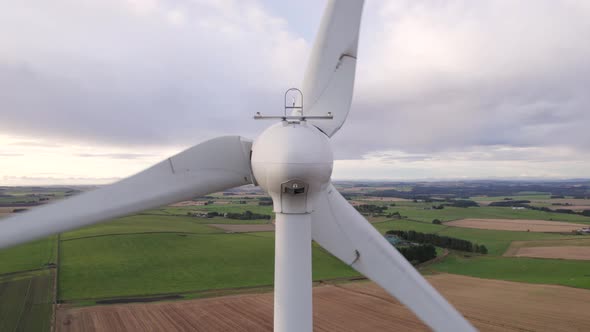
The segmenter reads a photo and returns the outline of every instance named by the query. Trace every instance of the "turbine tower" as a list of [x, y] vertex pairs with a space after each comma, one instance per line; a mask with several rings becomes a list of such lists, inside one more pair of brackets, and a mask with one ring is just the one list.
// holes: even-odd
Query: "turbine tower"
[[[292, 106], [292, 113], [279, 116], [280, 120], [262, 133], [254, 143], [239, 136], [220, 137], [201, 143], [117, 183], [5, 219], [0, 222], [0, 248], [6, 247], [172, 203], [248, 184], [257, 184], [271, 196], [276, 217], [274, 331], [312, 331], [312, 280], [311, 251], [312, 239], [342, 261], [378, 284], [408, 307], [425, 323], [436, 331], [475, 331], [472, 325], [445, 300], [384, 237], [373, 228], [343, 197], [330, 182], [334, 159], [329, 140], [342, 126], [348, 115], [353, 93], [359, 31], [363, 0], [329, 0], [306, 70], [300, 107]], [[276, 118], [257, 115], [257, 119]]]

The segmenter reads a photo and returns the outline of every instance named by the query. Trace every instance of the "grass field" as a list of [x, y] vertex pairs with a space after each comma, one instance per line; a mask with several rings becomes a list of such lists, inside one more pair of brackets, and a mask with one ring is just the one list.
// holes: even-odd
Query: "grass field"
[[514, 210], [508, 207], [472, 207], [468, 208], [446, 207], [441, 210], [432, 209], [426, 210], [420, 206], [395, 204], [396, 206], [389, 207], [388, 213], [394, 212], [398, 212], [409, 219], [430, 222], [434, 219], [438, 219], [442, 221], [448, 221], [467, 218], [494, 219], [528, 219], [562, 221], [590, 224], [590, 217], [573, 214], [556, 213], [532, 210]]
[[189, 217], [148, 215], [134, 215], [99, 224], [62, 234], [61, 239], [66, 240], [83, 237], [87, 237], [114, 234], [142, 233], [155, 232], [170, 232], [203, 233], [215, 233], [220, 231], [208, 226], [203, 223], [204, 219], [210, 222], [214, 219], [205, 219]]
[[510, 245], [511, 241], [520, 241], [552, 239], [557, 240], [575, 238], [579, 238], [575, 235], [564, 235], [544, 233], [522, 232], [491, 230], [472, 229], [455, 227], [450, 227], [443, 225], [437, 225], [430, 223], [405, 220], [396, 220], [373, 224], [379, 231], [383, 233], [389, 230], [397, 229], [398, 230], [413, 230], [428, 233], [432, 233], [459, 238], [486, 245], [490, 255], [502, 255]]
[[[62, 260], [60, 274], [60, 298], [65, 300], [117, 296], [140, 295], [262, 285], [269, 285], [273, 283], [274, 264], [274, 237], [270, 236], [259, 236], [255, 234], [229, 234], [191, 235], [181, 236], [173, 234], [125, 235], [92, 238], [62, 242]], [[356, 273], [333, 257], [318, 248], [313, 249], [313, 279], [321, 279], [356, 275]]]
[[11, 280], [0, 281], [0, 331], [50, 331], [52, 308], [52, 297], [51, 292], [52, 276], [47, 270], [45, 273], [26, 278]]
[[482, 256], [467, 258], [457, 254], [452, 254], [440, 263], [428, 267], [429, 270], [465, 275], [476, 277], [545, 284], [553, 284], [590, 289], [590, 263], [583, 261], [525, 258], [500, 257], [496, 256]]
[[525, 192], [518, 195], [506, 196], [476, 196], [470, 197], [471, 200], [478, 201], [502, 201], [506, 198], [510, 198], [514, 200], [541, 200], [550, 199], [551, 193], [545, 193]]
[[192, 211], [213, 211], [221, 213], [242, 213], [248, 210], [254, 213], [273, 215], [271, 206], [262, 206], [255, 204], [212, 204], [204, 206], [194, 206], [172, 207], [166, 207], [159, 210], [165, 213], [181, 215], [186, 215], [187, 212]]
[[54, 236], [48, 238], [39, 240], [26, 244], [7, 249], [0, 250], [0, 275], [3, 274], [26, 270], [38, 269], [46, 267], [48, 263], [54, 263], [56, 256], [56, 240]]

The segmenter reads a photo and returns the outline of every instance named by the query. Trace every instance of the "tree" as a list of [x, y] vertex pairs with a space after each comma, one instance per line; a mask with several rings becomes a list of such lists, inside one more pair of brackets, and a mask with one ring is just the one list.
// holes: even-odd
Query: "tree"
[[485, 245], [480, 245], [479, 248], [479, 252], [482, 254], [487, 254], [488, 252], [488, 251]]
[[438, 219], [435, 219], [431, 222], [434, 224], [440, 225], [441, 223], [442, 222]]

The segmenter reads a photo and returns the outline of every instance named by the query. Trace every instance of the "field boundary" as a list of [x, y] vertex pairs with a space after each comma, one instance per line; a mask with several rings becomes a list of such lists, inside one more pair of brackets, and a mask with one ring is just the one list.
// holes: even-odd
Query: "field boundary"
[[[84, 239], [102, 237], [115, 236], [138, 235], [166, 234], [175, 234], [198, 235], [226, 235], [229, 233], [223, 232], [203, 233], [193, 232], [169, 231], [149, 231], [145, 232], [140, 232], [118, 233], [113, 233], [103, 234], [91, 235], [64, 239], [60, 241], [64, 242]], [[210, 227], [212, 227], [204, 223], [203, 225]], [[219, 229], [214, 229], [217, 230]]]
[[[174, 298], [180, 300], [185, 300], [184, 296], [197, 295], [205, 295], [202, 297], [218, 297], [232, 295], [241, 293], [243, 291], [247, 291], [247, 293], [263, 290], [273, 290], [273, 284], [266, 284], [263, 285], [236, 287], [201, 290], [195, 290], [179, 292], [175, 292], [159, 293], [136, 295], [109, 297], [85, 298], [70, 299], [61, 301], [62, 304], [73, 304], [90, 301], [97, 302], [97, 305], [109, 305], [108, 301], [120, 301], [115, 304], [143, 302], [147, 299], [156, 298], [160, 298], [175, 296], [180, 296], [180, 298]], [[313, 283], [317, 285], [340, 283], [345, 282], [363, 281], [368, 279], [363, 276], [356, 276], [352, 277], [342, 277], [314, 280]], [[104, 303], [98, 303], [99, 301]]]

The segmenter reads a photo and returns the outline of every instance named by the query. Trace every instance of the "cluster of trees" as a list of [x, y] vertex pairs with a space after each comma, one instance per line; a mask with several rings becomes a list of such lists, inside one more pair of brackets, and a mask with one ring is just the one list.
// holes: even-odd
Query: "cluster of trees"
[[452, 201], [448, 204], [449, 206], [465, 208], [470, 207], [479, 207], [478, 203], [474, 201], [470, 200], [456, 200]]
[[272, 219], [270, 215], [254, 213], [248, 210], [243, 213], [226, 213], [225, 216], [226, 217], [230, 219], [249, 220], [256, 220], [263, 219], [268, 220]]
[[528, 203], [532, 202], [528, 200], [511, 200], [513, 199], [507, 200], [506, 199], [503, 201], [499, 201], [490, 203], [489, 206], [504, 207], [528, 207]]
[[396, 211], [397, 212], [390, 213], [385, 216], [388, 218], [402, 219], [403, 218], [400, 213]]
[[213, 217], [223, 216], [223, 215], [217, 212], [213, 211], [205, 212], [198, 211], [196, 212], [187, 212], [187, 216], [193, 217], [208, 218], [215, 218]]
[[397, 249], [407, 260], [413, 264], [417, 264], [436, 258], [436, 250], [434, 246], [430, 244], [422, 244], [418, 245], [400, 247], [397, 247]]
[[258, 203], [259, 206], [271, 206], [273, 203], [271, 198], [266, 196], [264, 197], [260, 197]]
[[426, 243], [445, 248], [462, 251], [475, 252], [483, 254], [487, 254], [488, 250], [484, 245], [473, 244], [471, 241], [450, 237], [437, 235], [439, 234], [417, 232], [412, 230], [408, 231], [396, 230], [390, 230], [385, 233], [389, 235], [394, 235], [411, 242]]
[[354, 207], [361, 213], [367, 213], [378, 214], [382, 213], [387, 210], [386, 206], [375, 205], [371, 204], [362, 204]]

